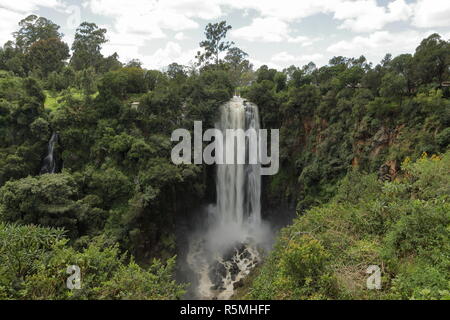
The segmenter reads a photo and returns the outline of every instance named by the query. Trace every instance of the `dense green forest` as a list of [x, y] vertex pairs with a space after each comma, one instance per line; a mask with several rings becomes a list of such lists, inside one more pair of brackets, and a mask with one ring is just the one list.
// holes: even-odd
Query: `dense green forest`
[[[193, 121], [202, 119], [204, 127], [213, 127], [220, 105], [230, 99], [236, 91], [259, 106], [263, 128], [280, 128], [280, 172], [263, 180], [263, 216], [277, 214], [277, 207], [291, 207], [298, 215], [293, 224], [280, 232], [275, 248], [254, 272], [242, 295], [248, 298], [275, 299], [387, 299], [449, 298], [450, 284], [450, 153], [450, 88], [443, 85], [450, 77], [450, 42], [434, 34], [423, 40], [414, 53], [393, 57], [388, 54], [376, 67], [363, 58], [333, 57], [326, 66], [318, 68], [312, 63], [279, 71], [263, 66], [255, 70], [244, 52], [225, 38], [230, 27], [224, 22], [207, 25], [195, 67], [173, 63], [163, 70], [146, 70], [137, 59], [122, 64], [117, 54], [105, 57], [101, 52], [108, 31], [85, 21], [78, 28], [70, 50], [56, 24], [45, 18], [32, 15], [21, 21], [12, 39], [0, 49], [0, 299], [181, 299], [188, 284], [175, 282], [177, 243], [175, 230], [178, 219], [188, 217], [203, 204], [214, 201], [214, 168], [206, 165], [174, 165], [170, 160], [172, 130], [179, 128], [193, 129]], [[381, 291], [368, 291], [365, 287], [367, 265], [383, 266], [383, 286]], [[55, 174], [42, 173], [42, 165], [52, 133], [57, 133]], [[78, 265], [84, 271], [81, 290], [68, 290], [65, 285], [67, 265]]]

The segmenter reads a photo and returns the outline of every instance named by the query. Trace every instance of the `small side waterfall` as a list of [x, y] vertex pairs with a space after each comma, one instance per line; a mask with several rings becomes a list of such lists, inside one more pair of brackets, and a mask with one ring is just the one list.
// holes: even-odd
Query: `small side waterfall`
[[56, 172], [57, 166], [55, 157], [54, 152], [55, 145], [58, 141], [59, 136], [58, 133], [54, 132], [53, 133], [48, 143], [48, 147], [47, 154], [43, 161], [42, 168], [41, 166], [40, 174], [48, 174], [46, 173], [52, 174]]
[[[189, 266], [197, 275], [197, 297], [203, 299], [229, 299], [233, 294], [236, 288], [242, 285], [242, 279], [259, 263], [260, 257], [259, 245], [265, 241], [269, 232], [261, 220], [261, 179], [259, 158], [257, 154], [259, 150], [258, 132], [259, 128], [259, 116], [257, 106], [239, 97], [235, 96], [221, 107], [220, 121], [215, 126], [223, 133], [223, 141], [215, 141], [223, 150], [225, 160], [229, 152], [234, 151], [234, 164], [217, 164], [216, 184], [217, 198], [216, 205], [210, 205], [208, 211], [210, 217], [205, 231], [198, 232], [191, 240], [187, 261]], [[247, 134], [243, 143], [235, 143], [237, 138], [226, 134], [226, 129], [237, 129], [246, 132], [249, 128], [254, 134], [253, 142]], [[244, 161], [238, 161], [239, 152], [246, 155]], [[227, 146], [233, 146], [234, 150], [227, 150]]]

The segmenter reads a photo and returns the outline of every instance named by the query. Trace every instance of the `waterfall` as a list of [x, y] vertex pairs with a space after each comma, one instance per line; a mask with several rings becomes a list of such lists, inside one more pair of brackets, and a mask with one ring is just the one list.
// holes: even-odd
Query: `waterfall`
[[[217, 164], [217, 179], [216, 183], [217, 197], [217, 213], [218, 217], [223, 224], [235, 224], [239, 227], [256, 227], [261, 223], [260, 205], [261, 183], [260, 168], [260, 164], [249, 164], [250, 152], [255, 152], [260, 148], [255, 149], [251, 149], [249, 136], [246, 136], [246, 140], [244, 145], [240, 145], [226, 139], [236, 139], [234, 136], [230, 137], [225, 134], [226, 129], [241, 129], [245, 131], [252, 128], [256, 134], [256, 145], [253, 147], [259, 147], [258, 142], [259, 118], [257, 106], [242, 99], [242, 98], [235, 96], [232, 100], [222, 106], [220, 121], [216, 126], [222, 131], [224, 137], [222, 143], [225, 159], [227, 152], [226, 148], [227, 142], [231, 142], [234, 147], [235, 164]], [[238, 148], [246, 148], [240, 152], [245, 152], [245, 164], [238, 164], [237, 160]]]
[[[220, 118], [216, 126], [222, 133], [223, 139], [217, 139], [216, 144], [223, 151], [225, 161], [229, 152], [234, 151], [234, 160], [232, 164], [224, 161], [224, 164], [217, 164], [216, 183], [217, 199], [215, 205], [208, 206], [208, 213], [210, 218], [190, 240], [187, 262], [193, 272], [197, 274], [196, 297], [203, 299], [229, 299], [233, 294], [236, 287], [242, 285], [242, 281], [260, 261], [260, 248], [269, 237], [270, 229], [261, 221], [261, 177], [260, 172], [261, 168], [258, 155], [259, 149], [259, 116], [257, 106], [235, 95], [230, 101], [221, 106]], [[240, 143], [236, 143], [238, 139], [234, 136], [227, 135], [227, 129], [240, 129], [246, 135]], [[244, 159], [238, 162], [239, 151]], [[234, 150], [227, 150], [227, 146], [233, 146]], [[253, 139], [250, 138], [253, 131]]]
[[46, 174], [48, 173], [52, 174], [56, 172], [56, 160], [54, 154], [54, 149], [55, 145], [57, 142], [59, 137], [58, 133], [54, 132], [53, 133], [48, 143], [47, 152], [47, 154], [43, 161], [43, 165], [42, 165], [40, 173], [42, 174]]

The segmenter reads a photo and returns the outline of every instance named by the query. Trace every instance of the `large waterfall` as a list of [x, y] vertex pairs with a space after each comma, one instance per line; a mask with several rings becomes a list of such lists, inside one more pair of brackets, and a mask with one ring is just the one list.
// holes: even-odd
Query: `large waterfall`
[[[258, 141], [259, 117], [257, 106], [239, 97], [235, 96], [221, 107], [220, 121], [215, 126], [223, 133], [223, 140], [216, 141], [223, 151], [225, 160], [229, 152], [234, 151], [234, 163], [217, 164], [216, 184], [217, 200], [215, 205], [210, 205], [208, 210], [209, 218], [204, 232], [197, 233], [190, 242], [190, 247], [187, 259], [190, 267], [198, 275], [197, 297], [205, 299], [227, 299], [231, 297], [237, 287], [242, 284], [242, 280], [259, 261], [260, 257], [257, 247], [264, 240], [266, 232], [261, 220], [261, 180], [259, 159], [257, 153], [259, 149]], [[239, 129], [244, 132], [253, 131], [255, 139], [251, 140], [249, 135], [245, 135], [245, 143], [237, 144], [237, 137], [226, 135], [227, 129]], [[245, 155], [244, 162], [238, 160], [240, 151]], [[226, 149], [231, 146], [234, 150]]]
[[[249, 152], [257, 152], [257, 149], [250, 149], [250, 142], [248, 137], [246, 137], [246, 142], [244, 146], [231, 142], [234, 148], [235, 164], [221, 164], [217, 165], [217, 180], [216, 184], [217, 192], [217, 214], [223, 224], [235, 224], [239, 227], [244, 227], [244, 223], [249, 226], [258, 226], [261, 220], [260, 207], [261, 180], [259, 164], [248, 164]], [[231, 101], [222, 106], [220, 122], [217, 126], [224, 133], [229, 129], [241, 129], [243, 130], [254, 129], [256, 134], [259, 129], [259, 118], [257, 106], [235, 96]], [[238, 147], [245, 147], [245, 154], [246, 164], [237, 164]], [[223, 149], [225, 158], [227, 153], [227, 139], [231, 138], [224, 134]], [[235, 139], [234, 135], [231, 139]]]

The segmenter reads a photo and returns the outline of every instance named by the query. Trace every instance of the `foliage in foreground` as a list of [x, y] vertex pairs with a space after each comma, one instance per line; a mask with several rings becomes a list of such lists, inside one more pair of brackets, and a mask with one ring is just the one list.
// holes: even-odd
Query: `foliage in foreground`
[[[450, 151], [444, 155], [428, 157], [424, 154], [417, 162], [410, 162], [408, 158], [402, 163], [402, 177], [392, 182], [380, 182], [375, 175], [365, 175], [355, 172], [349, 174], [340, 185], [338, 193], [330, 203], [310, 209], [306, 214], [297, 218], [293, 225], [282, 230], [275, 248], [252, 285], [248, 297], [256, 299], [450, 299]], [[367, 278], [366, 269], [371, 265], [380, 266], [382, 274], [382, 290], [368, 290], [366, 284]]]
[[[120, 255], [117, 246], [108, 246], [99, 238], [80, 251], [76, 251], [73, 247], [68, 246], [62, 229], [47, 228], [31, 225], [23, 226], [0, 223], [0, 299], [151, 299], [178, 299], [184, 294], [184, 285], [177, 284], [173, 278], [173, 270], [175, 263], [175, 258], [168, 259], [166, 265], [155, 259], [149, 269], [143, 269], [132, 260], [127, 262], [125, 255]], [[71, 275], [66, 273], [67, 267], [75, 264], [80, 268], [81, 282], [81, 288], [69, 290], [66, 285], [67, 278]]]

